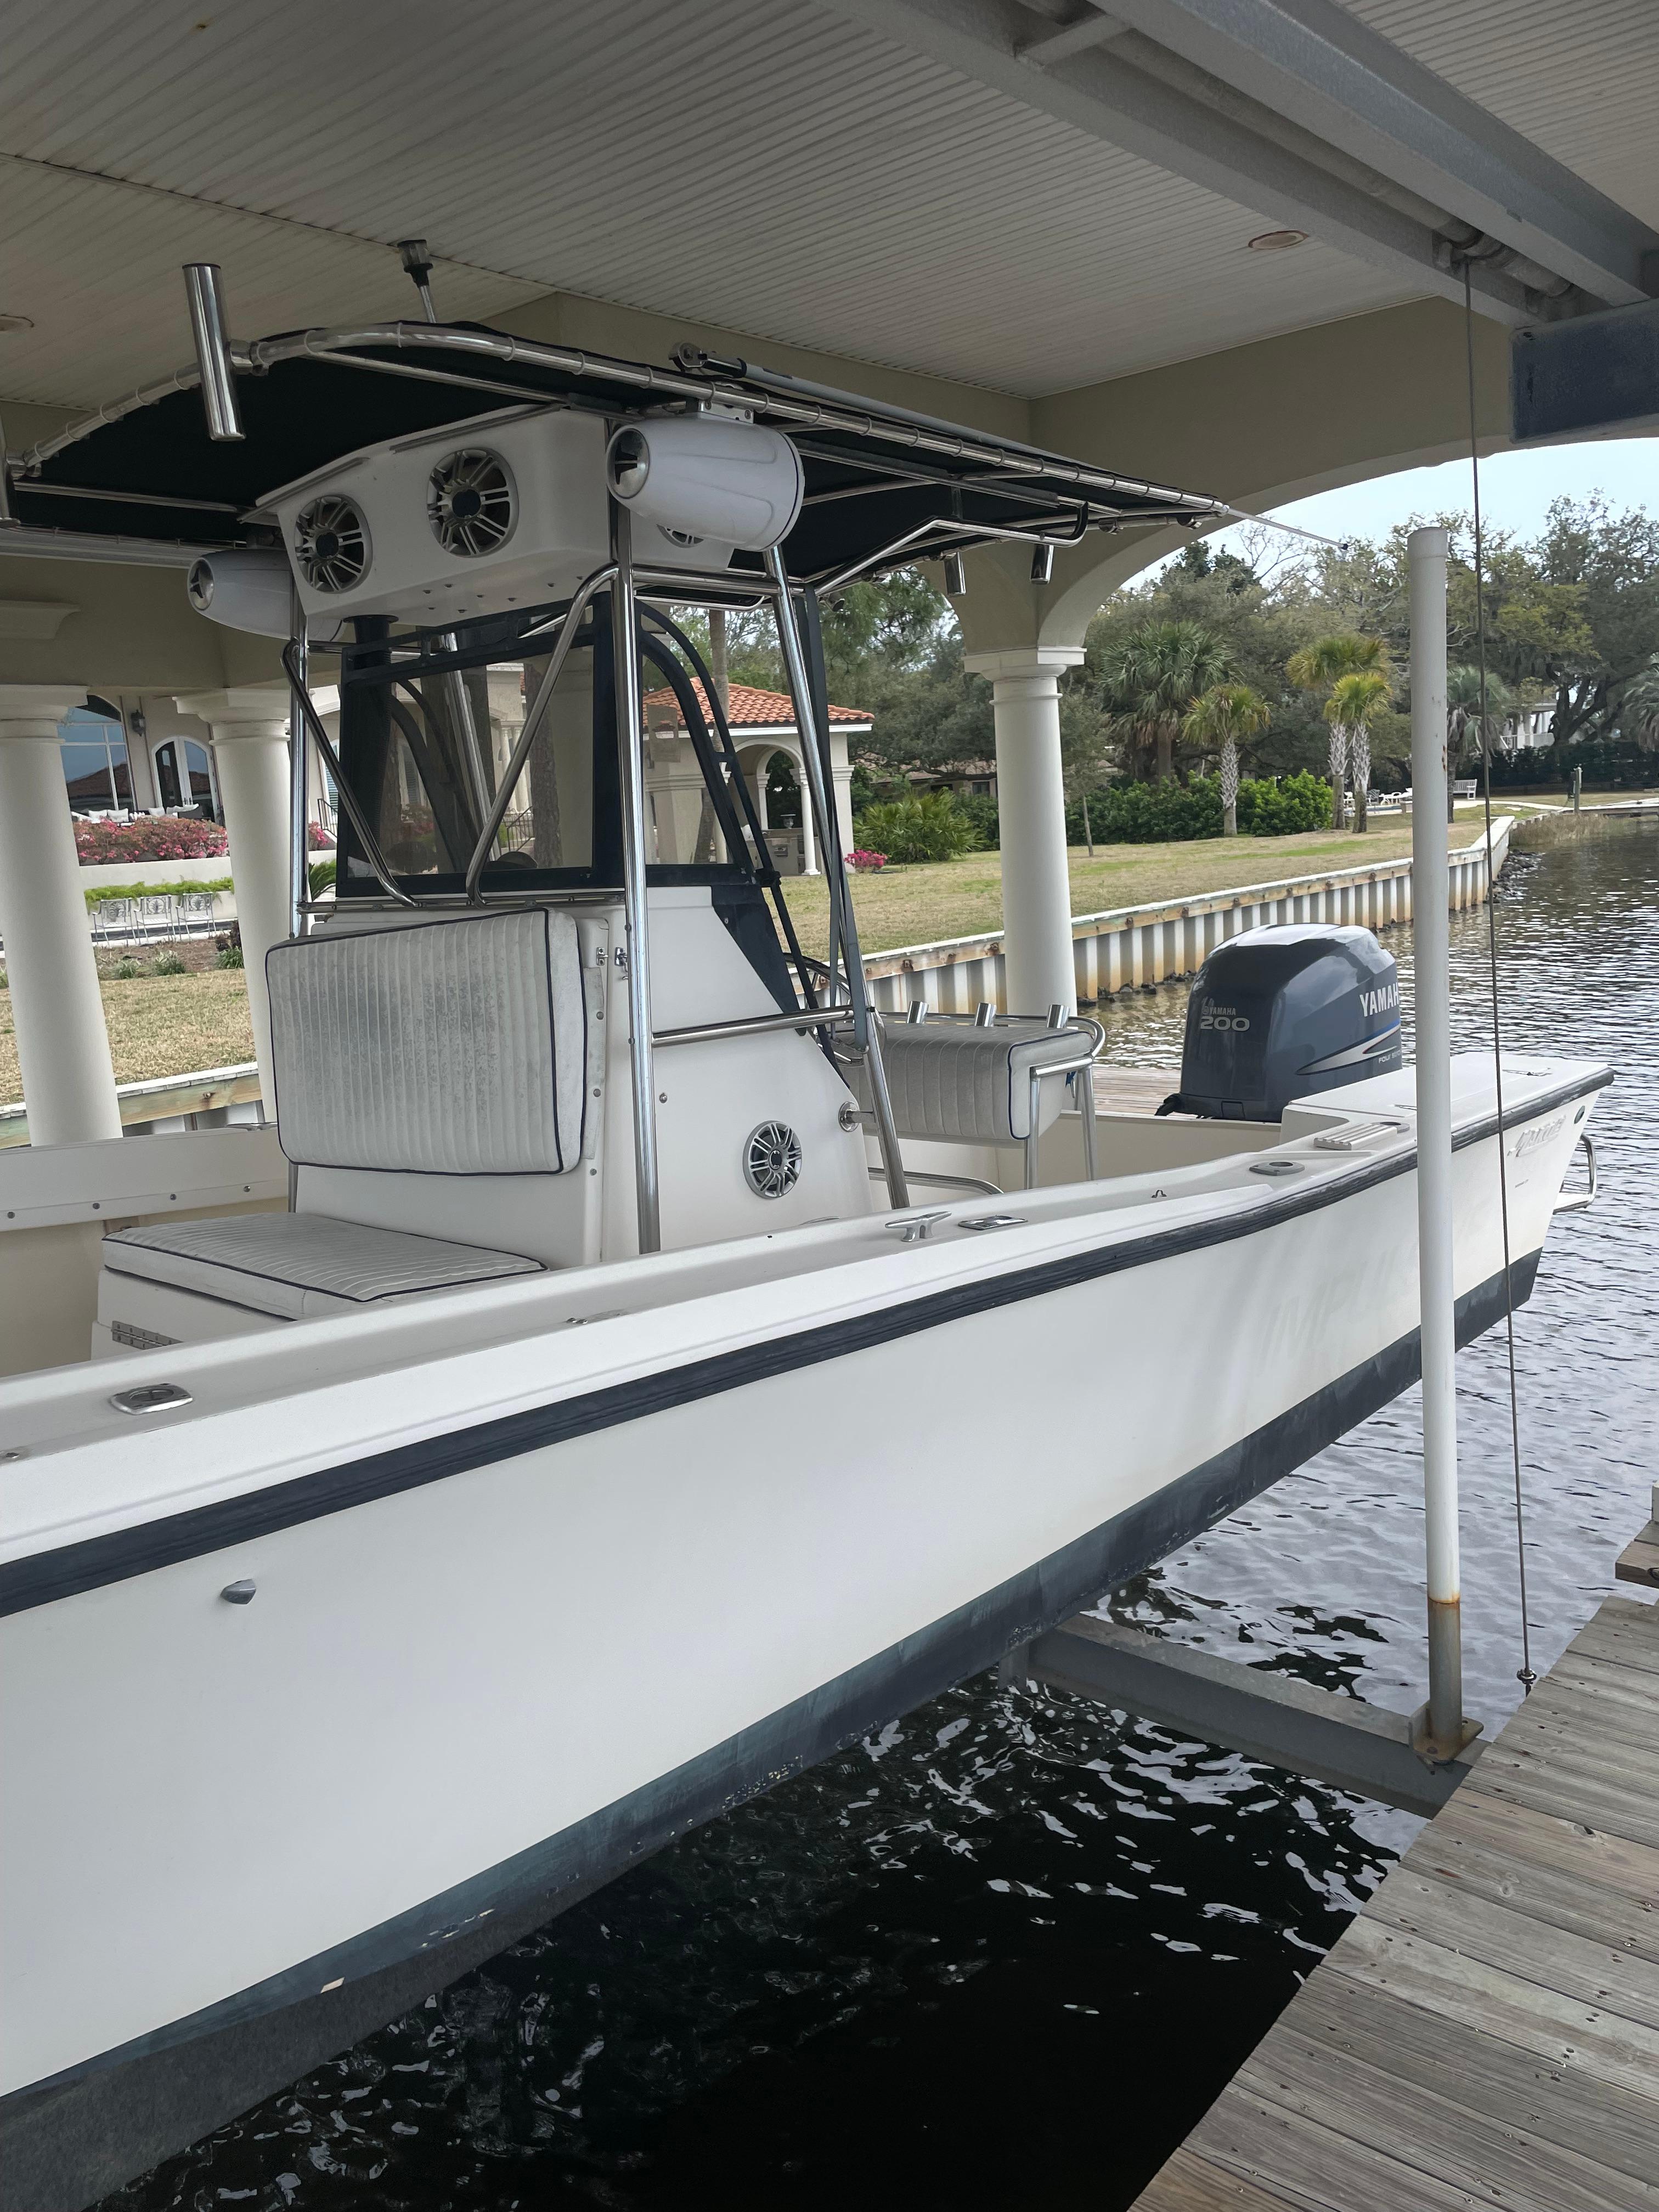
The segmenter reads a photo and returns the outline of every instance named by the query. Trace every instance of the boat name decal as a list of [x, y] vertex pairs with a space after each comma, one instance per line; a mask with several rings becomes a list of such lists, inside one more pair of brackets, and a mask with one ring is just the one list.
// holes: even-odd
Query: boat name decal
[[1399, 1003], [1399, 992], [1397, 982], [1367, 990], [1361, 989], [1359, 995], [1362, 1012], [1368, 1017], [1384, 1012], [1397, 1009]]
[[1565, 1125], [1565, 1116], [1561, 1115], [1546, 1122], [1529, 1126], [1519, 1131], [1510, 1157], [1516, 1158], [1549, 1143], [1560, 1131]]
[[1207, 1000], [1204, 1000], [1199, 1024], [1200, 1030], [1231, 1031], [1247, 1031], [1251, 1026], [1249, 1018], [1238, 1014], [1234, 1007]]

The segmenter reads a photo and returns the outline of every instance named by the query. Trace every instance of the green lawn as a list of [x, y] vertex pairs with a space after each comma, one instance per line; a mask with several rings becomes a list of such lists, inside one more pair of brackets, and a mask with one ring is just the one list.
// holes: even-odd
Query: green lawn
[[[1078, 846], [1069, 853], [1072, 912], [1075, 915], [1174, 901], [1194, 894], [1344, 868], [1407, 855], [1412, 848], [1410, 820], [1385, 817], [1364, 837], [1328, 830], [1279, 837], [1218, 839], [1158, 845], [1097, 845], [1093, 858]], [[854, 900], [862, 948], [866, 953], [1000, 929], [1002, 923], [1000, 854], [982, 852], [946, 863], [890, 868], [854, 878]], [[828, 891], [823, 878], [786, 879], [786, 895], [805, 950], [822, 955], [827, 948]], [[1453, 843], [1470, 843], [1481, 831], [1479, 808], [1460, 808]]]
[[[1279, 838], [1218, 839], [1170, 845], [1097, 846], [1092, 858], [1079, 846], [1069, 853], [1072, 911], [1077, 914], [1174, 901], [1185, 896], [1400, 857], [1410, 851], [1410, 823], [1388, 818], [1364, 838], [1327, 830]], [[252, 1046], [243, 975], [207, 967], [205, 972], [118, 981], [104, 973], [102, 993], [118, 1083], [149, 1079], [251, 1060]], [[986, 852], [939, 865], [898, 867], [854, 878], [854, 902], [862, 945], [868, 953], [1001, 928], [1000, 854]], [[822, 954], [827, 950], [827, 892], [823, 878], [786, 879], [786, 895], [806, 950]], [[18, 1101], [21, 1091], [9, 992], [0, 989], [0, 1103]], [[1453, 842], [1469, 842], [1480, 831], [1480, 808], [1460, 807]], [[210, 946], [188, 947], [192, 967], [211, 961]], [[155, 950], [143, 947], [138, 957], [147, 966]], [[113, 956], [100, 954], [100, 969], [107, 971]]]

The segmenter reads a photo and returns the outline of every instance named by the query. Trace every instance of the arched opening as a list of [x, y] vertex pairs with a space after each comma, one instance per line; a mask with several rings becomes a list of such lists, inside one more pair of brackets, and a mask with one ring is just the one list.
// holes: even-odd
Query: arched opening
[[71, 709], [60, 726], [63, 768], [70, 811], [82, 817], [131, 813], [133, 803], [131, 778], [125, 733], [118, 708], [104, 699], [89, 695], [86, 706]]
[[191, 738], [174, 737], [156, 745], [153, 756], [158, 804], [169, 813], [192, 813], [204, 821], [222, 822], [222, 815], [210, 748]]

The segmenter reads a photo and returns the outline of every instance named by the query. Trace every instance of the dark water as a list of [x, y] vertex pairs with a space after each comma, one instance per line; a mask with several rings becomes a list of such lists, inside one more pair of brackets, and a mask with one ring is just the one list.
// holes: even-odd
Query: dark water
[[[586, 2203], [619, 2207], [1030, 2206], [1082, 2186], [1097, 2212], [1126, 2204], [1198, 2117], [1416, 1829], [1414, 1821], [1065, 1698], [1003, 1693], [982, 1677], [661, 1856], [343, 2058], [110, 2202], [129, 2212], [245, 2203], [264, 2212]], [[1512, 860], [1498, 901], [1507, 1037], [1517, 1047], [1607, 1057], [1620, 1072], [1593, 1121], [1604, 1178], [1599, 1206], [1557, 1225], [1518, 1332], [1534, 1664], [1547, 1666], [1607, 1590], [1613, 1553], [1645, 1516], [1654, 1448], [1658, 1296], [1659, 827], [1635, 823], [1577, 847]], [[1417, 1404], [1406, 1398], [1111, 1602], [1119, 1616], [1403, 1709], [1419, 1702], [1424, 1666]], [[1504, 1355], [1499, 1333], [1459, 1359], [1468, 1708], [1495, 1724], [1518, 1698], [1519, 1636]], [[1184, 987], [1107, 1008], [1112, 1057], [1155, 1066], [1177, 1061]], [[1487, 1043], [1485, 918], [1454, 923], [1459, 1042]], [[1110, 1422], [1113, 1376], [1079, 1375]]]

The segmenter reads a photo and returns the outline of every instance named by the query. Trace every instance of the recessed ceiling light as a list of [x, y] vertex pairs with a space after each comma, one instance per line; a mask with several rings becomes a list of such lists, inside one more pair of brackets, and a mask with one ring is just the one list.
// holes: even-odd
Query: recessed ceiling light
[[1248, 242], [1249, 250], [1269, 252], [1287, 250], [1299, 246], [1306, 241], [1309, 233], [1296, 229], [1288, 228], [1268, 231], [1251, 238]]
[[0, 313], [0, 334], [18, 333], [30, 330], [34, 326], [32, 319], [20, 314]]

